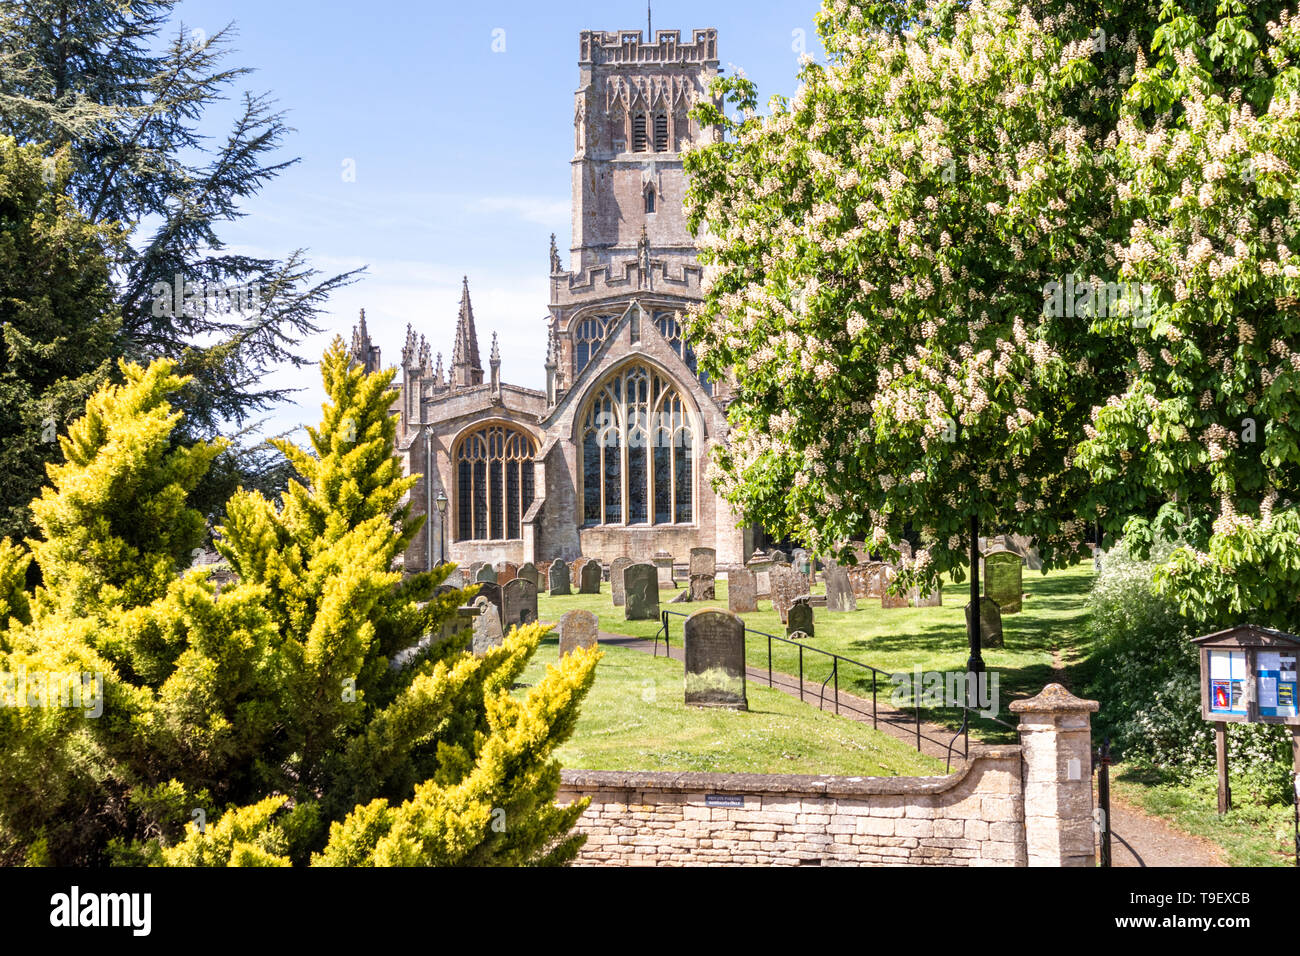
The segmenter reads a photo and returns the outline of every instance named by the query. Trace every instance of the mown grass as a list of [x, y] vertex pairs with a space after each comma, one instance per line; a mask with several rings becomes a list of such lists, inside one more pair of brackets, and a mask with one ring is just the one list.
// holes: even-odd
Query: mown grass
[[[685, 706], [682, 663], [662, 656], [657, 658], [635, 650], [606, 646], [591, 691], [584, 702], [573, 736], [556, 753], [564, 767], [598, 770], [640, 770], [827, 774], [854, 776], [928, 776], [945, 774], [943, 763], [918, 753], [906, 743], [848, 719], [820, 711], [778, 691], [750, 683], [747, 688], [748, 712]], [[534, 685], [558, 654], [558, 642], [553, 633], [545, 639], [520, 679], [520, 684]]]
[[[832, 677], [832, 668], [837, 666], [840, 689], [870, 699], [874, 688], [881, 703], [888, 703], [895, 686], [888, 675], [913, 673], [916, 667], [928, 672], [964, 672], [969, 654], [964, 616], [968, 584], [945, 584], [943, 607], [882, 610], [879, 601], [860, 600], [857, 612], [831, 612], [822, 607], [814, 610], [815, 633], [802, 652], [804, 679], [820, 683]], [[1091, 561], [1045, 575], [1026, 571], [1024, 611], [1003, 617], [1005, 647], [983, 650], [986, 669], [997, 677], [999, 719], [1015, 725], [1006, 707], [1012, 700], [1034, 695], [1057, 677], [1052, 668], [1054, 649], [1068, 659], [1074, 642], [1082, 638], [1084, 599], [1093, 579]], [[562, 612], [579, 607], [597, 613], [602, 631], [652, 639], [659, 630], [659, 621], [625, 621], [623, 607], [613, 607], [607, 581], [600, 595], [540, 596], [538, 613], [543, 620], [558, 620]], [[747, 637], [746, 654], [749, 665], [766, 670], [770, 663], [773, 671], [794, 676], [800, 674], [800, 647], [750, 633]], [[750, 630], [785, 637], [785, 629], [769, 601], [761, 600], [758, 611], [741, 615]], [[715, 601], [674, 605], [666, 603], [675, 592], [661, 591], [662, 609], [689, 614], [704, 607], [727, 607], [726, 581], [719, 579]], [[1014, 731], [977, 718], [972, 726], [973, 736], [992, 743], [1014, 740]], [[959, 710], [922, 708], [922, 719], [954, 728], [961, 722]], [[684, 618], [670, 614], [669, 639], [674, 646], [681, 647]], [[877, 669], [873, 671], [842, 659], [836, 666], [831, 658], [813, 649], [823, 650]]]

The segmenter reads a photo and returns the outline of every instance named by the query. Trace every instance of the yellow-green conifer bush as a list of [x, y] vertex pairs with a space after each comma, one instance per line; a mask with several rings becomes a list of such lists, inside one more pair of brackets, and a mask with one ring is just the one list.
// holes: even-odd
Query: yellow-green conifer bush
[[[280, 501], [241, 491], [229, 502], [217, 544], [236, 580], [218, 589], [207, 568], [186, 568], [203, 526], [185, 501], [219, 446], [174, 447], [169, 439], [177, 418], [166, 398], [184, 384], [167, 362], [123, 367], [126, 385], [98, 392], [64, 442], [68, 465], [51, 470], [52, 485], [32, 507], [43, 534], [25, 547], [0, 546], [0, 673], [26, 663], [103, 674], [103, 715], [67, 708], [0, 708], [0, 860], [60, 863], [149, 862], [173, 865], [555, 864], [573, 857], [582, 839], [569, 833], [584, 806], [554, 807], [559, 770], [553, 749], [570, 735], [600, 652], [571, 654], [520, 701], [509, 692], [545, 632], [537, 624], [511, 632], [500, 646], [479, 659], [468, 653], [469, 632], [431, 641], [471, 592], [434, 593], [451, 568], [403, 577], [394, 562], [420, 527], [402, 503], [412, 484], [394, 456], [391, 372], [368, 375], [353, 367], [337, 338], [321, 362], [329, 402], [305, 449], [281, 443], [299, 476]], [[34, 556], [45, 581], [33, 596], [22, 592], [23, 570]]]

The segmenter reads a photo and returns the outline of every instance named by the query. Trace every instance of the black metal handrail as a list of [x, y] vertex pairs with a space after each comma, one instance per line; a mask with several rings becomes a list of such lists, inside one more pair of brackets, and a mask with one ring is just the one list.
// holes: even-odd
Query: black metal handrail
[[[797, 646], [799, 663], [798, 684], [799, 699], [804, 702], [804, 649], [831, 658], [832, 672], [822, 683], [819, 698], [819, 708], [824, 710], [826, 684], [834, 679], [834, 713], [840, 714], [842, 705], [847, 712], [871, 718], [873, 729], [879, 729], [879, 712], [877, 694], [879, 677], [891, 679], [892, 673], [863, 662], [782, 636], [760, 631], [745, 625], [745, 633], [767, 638], [768, 682], [770, 687], [775, 687], [772, 649], [774, 640]], [[870, 713], [853, 705], [855, 697], [849, 695], [848, 700], [842, 701], [839, 689], [839, 664], [840, 660], [870, 672], [872, 693]], [[951, 705], [962, 712], [961, 726], [947, 744], [923, 734], [920, 695], [914, 688], [913, 696], [915, 700], [913, 710], [916, 747], [921, 752], [923, 740], [945, 748], [949, 769], [954, 743], [959, 736], [963, 738], [963, 760], [969, 757], [970, 714], [972, 709], [968, 704]], [[690, 613], [661, 609], [661, 625], [655, 636], [654, 652], [657, 657], [658, 640], [662, 635], [666, 650], [669, 646], [669, 616], [688, 617]], [[1017, 726], [995, 717], [984, 716], [980, 714], [984, 719], [1018, 733]]]

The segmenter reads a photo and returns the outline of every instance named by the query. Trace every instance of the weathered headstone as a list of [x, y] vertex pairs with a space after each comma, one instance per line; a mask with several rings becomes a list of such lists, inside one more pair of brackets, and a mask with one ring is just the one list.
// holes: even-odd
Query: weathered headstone
[[657, 569], [658, 581], [658, 589], [675, 589], [677, 585], [674, 579], [673, 556], [667, 552], [659, 551], [652, 558], [653, 566]]
[[545, 589], [541, 574], [533, 562], [527, 562], [520, 566], [517, 577], [531, 581], [537, 591], [541, 592]]
[[806, 580], [790, 567], [777, 564], [772, 567], [770, 572], [771, 590], [771, 598], [773, 609], [777, 611], [783, 624], [786, 623], [789, 610], [795, 597], [806, 590]]
[[990, 597], [997, 602], [1002, 614], [1017, 614], [1021, 609], [1023, 583], [1022, 574], [1022, 564], [1020, 556], [1008, 550], [994, 550], [985, 555], [985, 596]]
[[503, 634], [500, 617], [488, 599], [480, 596], [474, 599], [474, 606], [477, 610], [473, 625], [472, 653], [481, 656], [494, 647], [500, 646], [503, 642]]
[[883, 597], [894, 575], [891, 568], [882, 562], [871, 562], [865, 567], [864, 572], [866, 597], [870, 598]]
[[915, 590], [915, 606], [920, 607], [937, 607], [942, 606], [942, 583], [938, 582], [933, 590], [928, 593], [922, 594], [919, 587]]
[[697, 611], [686, 619], [684, 630], [685, 686], [685, 703], [689, 705], [748, 710], [745, 680], [745, 631], [743, 622], [738, 616], [724, 610], [711, 608]]
[[477, 596], [486, 598], [492, 605], [499, 621], [504, 628], [505, 622], [502, 590], [500, 586], [492, 582], [480, 582]]
[[[1000, 648], [1004, 646], [1004, 641], [1000, 610], [995, 600], [986, 596], [981, 599], [981, 648]], [[970, 627], [971, 613], [971, 606], [968, 602], [965, 608], [967, 626]]]
[[692, 574], [689, 583], [690, 601], [709, 601], [714, 600], [716, 595], [715, 586], [715, 577], [711, 574]]
[[517, 577], [506, 584], [503, 590], [503, 627], [507, 629], [514, 626], [522, 626], [538, 620], [537, 591], [531, 580]]
[[625, 606], [625, 594], [624, 571], [633, 563], [630, 558], [623, 556], [614, 559], [610, 566], [610, 579], [613, 606]]
[[494, 584], [499, 584], [497, 572], [491, 565], [484, 564], [478, 571], [474, 579], [479, 582], [486, 582]]
[[588, 610], [576, 609], [565, 612], [561, 617], [559, 628], [559, 656], [562, 658], [573, 650], [579, 648], [588, 648], [598, 645], [598, 617]]
[[735, 569], [727, 573], [727, 584], [729, 609], [734, 613], [745, 613], [757, 611], [756, 586], [754, 574], [747, 569]]
[[658, 572], [653, 565], [644, 563], [630, 564], [623, 572], [623, 582], [625, 593], [625, 620], [658, 620], [660, 616]]
[[698, 575], [705, 575], [709, 577], [716, 577], [716, 550], [708, 547], [691, 548], [689, 554], [689, 577], [693, 578]]
[[569, 570], [568, 564], [561, 559], [556, 559], [551, 565], [548, 574], [549, 591], [553, 595], [567, 595], [571, 594]]
[[789, 565], [790, 561], [787, 555], [779, 549], [773, 549], [769, 554], [769, 556], [775, 565]]
[[845, 568], [838, 566], [825, 572], [827, 608], [831, 611], [842, 612], [857, 611], [857, 602], [848, 572]]
[[787, 623], [786, 632], [788, 637], [796, 632], [801, 632], [812, 638], [814, 634], [814, 619], [813, 610], [810, 604], [800, 601], [791, 606], [787, 616]]
[[515, 580], [518, 576], [518, 566], [508, 561], [502, 561], [497, 566], [497, 583], [504, 587], [510, 581]]
[[602, 571], [601, 563], [591, 558], [582, 566], [579, 581], [579, 594], [600, 594]]
[[887, 589], [882, 593], [881, 600], [881, 605], [882, 609], [896, 609], [911, 607], [911, 595], [905, 591], [903, 594], [893, 594]]
[[464, 570], [458, 567], [452, 570], [444, 580], [444, 584], [456, 589], [464, 589], [467, 579]]

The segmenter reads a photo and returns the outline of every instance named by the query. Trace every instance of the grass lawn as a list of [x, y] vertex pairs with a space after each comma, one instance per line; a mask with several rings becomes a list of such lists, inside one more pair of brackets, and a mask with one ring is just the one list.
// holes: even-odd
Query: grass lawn
[[[835, 613], [815, 608], [815, 634], [807, 647], [826, 650], [890, 673], [911, 673], [918, 664], [923, 671], [964, 671], [968, 655], [964, 613], [968, 585], [946, 584], [944, 607], [883, 610], [878, 601], [859, 601], [859, 611]], [[1003, 617], [1005, 648], [983, 651], [988, 672], [998, 674], [999, 718], [1014, 724], [1006, 708], [1011, 700], [1034, 695], [1053, 679], [1053, 650], [1060, 650], [1067, 662], [1082, 630], [1085, 598], [1093, 577], [1091, 561], [1045, 575], [1026, 571], [1024, 611]], [[602, 631], [651, 638], [660, 630], [658, 621], [625, 621], [623, 607], [613, 607], [607, 581], [600, 595], [539, 596], [539, 617], [556, 622], [564, 611], [580, 607], [598, 614]], [[893, 687], [887, 676], [873, 676], [871, 671], [839, 662], [839, 688], [870, 699], [874, 679], [879, 700], [887, 704]], [[769, 601], [763, 600], [757, 612], [742, 615], [749, 628], [784, 637], [785, 630]], [[771, 641], [771, 666], [776, 672], [799, 674], [799, 648], [779, 641]], [[831, 674], [832, 659], [805, 648], [803, 655], [804, 679], [821, 682]], [[750, 633], [745, 651], [751, 667], [768, 668], [768, 640]], [[993, 743], [1014, 740], [1014, 733], [987, 722], [975, 722], [972, 735]], [[660, 608], [688, 613], [704, 607], [726, 607], [726, 582], [718, 580], [716, 601], [675, 605], [663, 603]], [[960, 722], [959, 711], [922, 709], [924, 719], [956, 728]], [[683, 618], [670, 616], [670, 641], [675, 647], [681, 647]], [[666, 602], [675, 592], [663, 591], [660, 596]]]
[[[685, 707], [682, 663], [624, 648], [607, 647], [572, 737], [556, 754], [564, 767], [600, 770], [643, 770], [822, 774], [857, 776], [924, 776], [945, 774], [944, 763], [919, 754], [905, 742], [861, 724], [820, 711], [778, 691], [750, 683], [747, 687], [749, 712]], [[558, 654], [558, 641], [553, 634], [544, 639], [519, 682], [534, 685]]]

